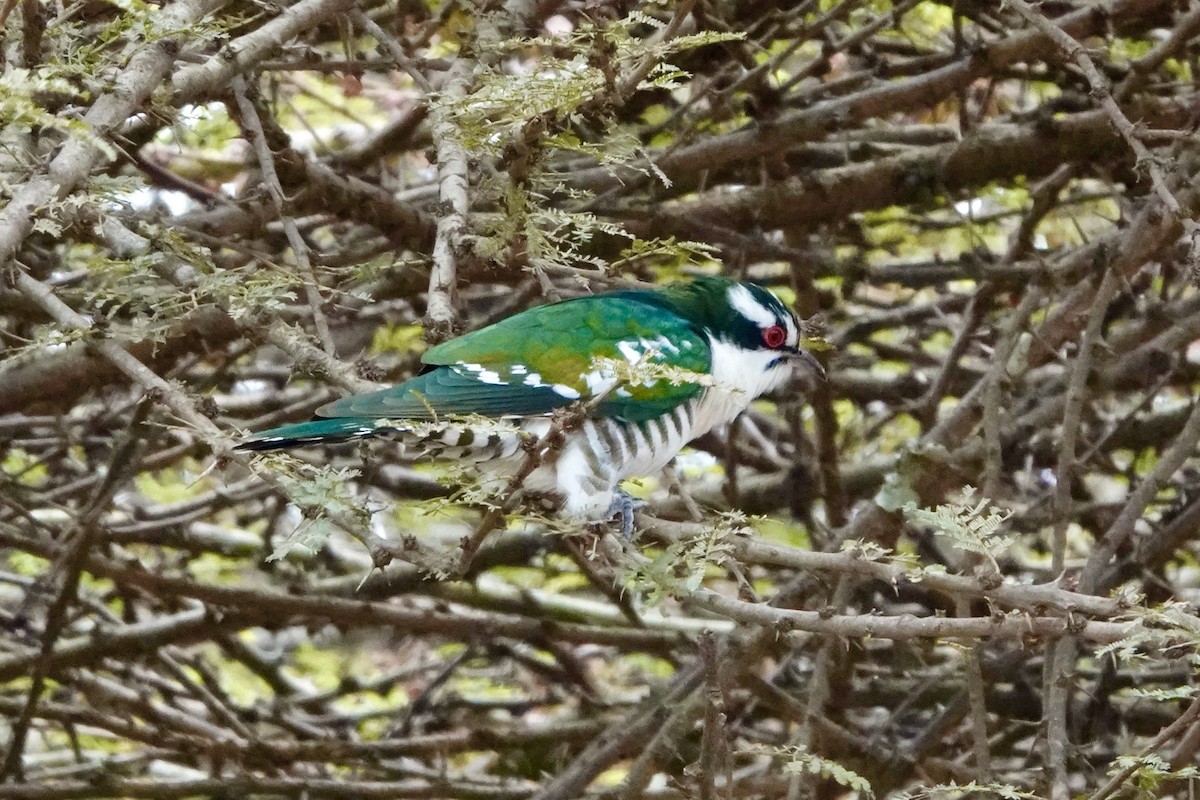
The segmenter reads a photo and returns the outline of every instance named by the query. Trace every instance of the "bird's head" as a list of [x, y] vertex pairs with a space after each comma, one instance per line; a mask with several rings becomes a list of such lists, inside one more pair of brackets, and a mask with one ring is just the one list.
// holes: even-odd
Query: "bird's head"
[[674, 284], [666, 289], [673, 303], [708, 335], [713, 348], [713, 374], [718, 381], [724, 380], [756, 396], [780, 387], [795, 375], [797, 368], [823, 380], [824, 369], [814, 356], [800, 346], [801, 330], [795, 314], [769, 290], [754, 284], [713, 277], [701, 277], [687, 283]]

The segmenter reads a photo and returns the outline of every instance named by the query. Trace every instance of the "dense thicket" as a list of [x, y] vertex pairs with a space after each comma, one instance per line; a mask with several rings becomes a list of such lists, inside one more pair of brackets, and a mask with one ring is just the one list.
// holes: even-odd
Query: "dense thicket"
[[[1190, 796], [1200, 746], [1198, 554], [1200, 270], [1200, 7], [1195, 0], [931, 0], [440, 2], [175, 0], [169, 3], [11, 0], [0, 4], [0, 349], [0, 797], [729, 798], [871, 795]], [[468, 474], [396, 463], [388, 446], [320, 448], [261, 458], [231, 449], [246, 432], [305, 417], [329, 399], [411, 376], [424, 346], [544, 301], [709, 272], [768, 284], [809, 320], [829, 382], [756, 404], [732, 429], [704, 437], [670, 471], [630, 487], [646, 499], [635, 544], [542, 518], [509, 497], [493, 513]]]

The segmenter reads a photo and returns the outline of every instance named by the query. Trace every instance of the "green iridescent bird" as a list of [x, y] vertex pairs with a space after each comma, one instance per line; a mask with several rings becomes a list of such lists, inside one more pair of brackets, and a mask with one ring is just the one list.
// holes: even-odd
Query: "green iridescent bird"
[[[736, 418], [755, 398], [786, 383], [796, 364], [823, 376], [819, 363], [799, 346], [800, 332], [796, 317], [776, 296], [759, 286], [707, 276], [653, 290], [615, 291], [536, 307], [428, 350], [423, 357], [427, 371], [390, 389], [341, 399], [317, 409], [317, 420], [266, 430], [240, 447], [260, 451], [384, 436], [401, 442], [404, 458], [433, 457], [474, 464], [492, 477], [511, 476], [525, 460], [521, 433], [543, 436], [550, 428], [550, 413], [578, 401], [599, 400], [588, 419], [569, 433], [556, 459], [537, 468], [523, 483], [527, 489], [560, 495], [564, 514], [581, 520], [599, 520], [622, 510], [628, 526], [629, 500], [618, 488], [622, 479], [658, 472], [691, 440]], [[480, 417], [506, 421], [507, 426], [478, 426]]]

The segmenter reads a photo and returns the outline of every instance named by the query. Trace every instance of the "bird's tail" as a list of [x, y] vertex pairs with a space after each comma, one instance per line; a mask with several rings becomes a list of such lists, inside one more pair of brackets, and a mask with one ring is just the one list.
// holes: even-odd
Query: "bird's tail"
[[320, 444], [334, 444], [375, 435], [379, 432], [370, 420], [342, 418], [340, 419], [320, 419], [302, 423], [286, 425], [261, 432], [251, 439], [238, 445], [235, 449], [251, 451], [268, 451]]
[[518, 425], [499, 420], [389, 421], [360, 418], [329, 418], [288, 425], [261, 432], [251, 439], [238, 445], [237, 450], [269, 451], [324, 444], [334, 444], [366, 438], [378, 437], [397, 441], [401, 446], [401, 457], [409, 459], [426, 458], [442, 458], [477, 462], [516, 456], [527, 436], [542, 437], [549, 428], [549, 419], [532, 420]]

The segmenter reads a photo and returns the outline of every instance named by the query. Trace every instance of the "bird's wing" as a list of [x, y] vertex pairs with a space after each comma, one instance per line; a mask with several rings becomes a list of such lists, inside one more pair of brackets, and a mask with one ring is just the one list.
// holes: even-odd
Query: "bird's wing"
[[579, 299], [537, 307], [430, 349], [422, 360], [435, 368], [406, 382], [380, 392], [338, 400], [317, 410], [320, 417], [423, 419], [476, 414], [492, 417], [543, 415], [576, 401], [605, 396], [596, 411], [597, 416], [639, 421], [659, 416], [699, 393], [703, 386], [687, 378], [710, 371], [711, 355], [705, 334], [653, 298], [651, 293], [627, 292]]

